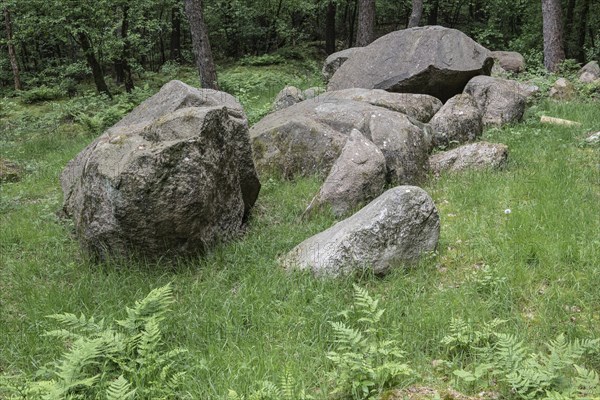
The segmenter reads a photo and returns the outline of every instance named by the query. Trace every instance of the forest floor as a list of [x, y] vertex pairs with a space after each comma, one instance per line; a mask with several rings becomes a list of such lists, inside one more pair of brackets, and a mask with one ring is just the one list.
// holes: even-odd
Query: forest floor
[[[0, 374], [33, 373], [65, 351], [60, 341], [42, 334], [57, 327], [48, 315], [63, 312], [116, 319], [123, 318], [126, 308], [155, 288], [171, 282], [177, 299], [164, 325], [165, 342], [188, 348], [186, 392], [196, 399], [226, 399], [229, 389], [249, 394], [265, 381], [278, 382], [287, 373], [314, 398], [325, 398], [335, 385], [329, 374], [333, 367], [326, 355], [335, 345], [331, 323], [353, 304], [354, 284], [367, 289], [385, 311], [376, 334], [399, 341], [405, 354], [404, 362], [419, 373], [404, 383], [443, 389], [451, 387], [469, 395], [487, 389], [513, 396], [497, 377], [485, 375], [475, 380], [460, 380], [454, 370], [476, 366], [476, 358], [467, 354], [475, 336], [494, 319], [504, 320], [492, 330], [513, 335], [535, 352], [562, 333], [570, 340], [600, 337], [600, 150], [581, 144], [587, 132], [600, 130], [600, 108], [596, 99], [561, 102], [542, 100], [529, 108], [522, 124], [485, 131], [483, 140], [508, 144], [510, 151], [508, 168], [499, 172], [472, 172], [429, 180], [424, 186], [435, 202], [441, 218], [441, 237], [437, 253], [411, 269], [398, 269], [383, 279], [368, 275], [333, 280], [315, 279], [306, 274], [285, 274], [277, 264], [278, 258], [304, 239], [331, 226], [336, 220], [324, 211], [307, 221], [299, 218], [321, 183], [314, 177], [290, 182], [266, 178], [244, 238], [220, 247], [206, 257], [173, 264], [148, 265], [138, 262], [91, 265], [80, 252], [69, 225], [56, 218], [63, 199], [58, 179], [63, 166], [110, 124], [172, 77], [196, 83], [192, 70], [179, 69], [145, 77], [146, 86], [133, 95], [121, 95], [110, 101], [90, 94], [26, 105], [17, 98], [0, 99], [0, 157], [15, 162], [25, 171], [20, 182], [0, 184]], [[266, 113], [278, 90], [290, 83], [305, 89], [321, 83], [316, 67], [282, 64], [273, 66], [234, 65], [221, 72], [222, 86], [240, 97], [253, 123]], [[539, 125], [541, 114], [581, 122], [581, 127]], [[463, 336], [463, 351], [441, 342], [447, 335]], [[588, 367], [600, 372], [600, 354], [580, 360]]]

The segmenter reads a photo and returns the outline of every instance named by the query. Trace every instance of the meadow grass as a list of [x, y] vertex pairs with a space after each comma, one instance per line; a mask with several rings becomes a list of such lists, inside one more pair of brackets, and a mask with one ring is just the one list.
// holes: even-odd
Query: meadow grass
[[[316, 279], [306, 274], [287, 274], [278, 266], [278, 258], [304, 239], [331, 226], [336, 220], [324, 211], [305, 221], [300, 216], [320, 185], [318, 178], [303, 178], [293, 182], [264, 178], [261, 193], [244, 238], [218, 248], [204, 258], [151, 265], [136, 261], [94, 265], [83, 256], [71, 235], [71, 226], [55, 217], [62, 200], [58, 177], [66, 163], [91, 141], [95, 135], [73, 121], [61, 119], [54, 102], [24, 107], [11, 99], [2, 102], [11, 112], [5, 112], [0, 127], [0, 156], [18, 162], [27, 172], [20, 183], [1, 183], [0, 197], [0, 374], [31, 373], [60, 355], [62, 348], [56, 340], [42, 335], [57, 326], [46, 315], [65, 312], [111, 318], [123, 318], [124, 308], [157, 287], [172, 281], [177, 301], [165, 324], [167, 341], [191, 350], [186, 360], [190, 378], [186, 389], [195, 399], [222, 399], [230, 388], [242, 393], [251, 391], [263, 380], [278, 381], [285, 370], [317, 398], [325, 398], [331, 384], [325, 374], [331, 368], [324, 354], [333, 346], [331, 324], [351, 304], [354, 284], [367, 288], [385, 310], [381, 333], [401, 341], [408, 363], [422, 374], [418, 382], [439, 387], [457, 384], [450, 375], [432, 369], [432, 360], [447, 357], [446, 350], [440, 343], [453, 316], [463, 318], [476, 327], [496, 317], [507, 321], [499, 330], [515, 334], [537, 349], [561, 332], [571, 338], [600, 337], [600, 150], [580, 144], [586, 132], [600, 129], [599, 103], [585, 100], [568, 103], [544, 101], [530, 108], [523, 124], [488, 130], [483, 139], [508, 144], [510, 151], [508, 168], [499, 172], [473, 172], [431, 179], [424, 185], [439, 209], [442, 229], [438, 252], [411, 269], [396, 269], [386, 277], [354, 276], [337, 280]], [[265, 89], [270, 85], [294, 83], [305, 88], [319, 82], [317, 78], [297, 76], [285, 69], [276, 82], [238, 87], [247, 107], [253, 107], [259, 116], [276, 95]], [[540, 114], [580, 121], [582, 128], [539, 125]], [[222, 74], [235, 83], [250, 71], [259, 76], [259, 67], [237, 66]], [[155, 76], [149, 92], [158, 87], [164, 78]], [[599, 357], [591, 360], [592, 366], [600, 370]]]

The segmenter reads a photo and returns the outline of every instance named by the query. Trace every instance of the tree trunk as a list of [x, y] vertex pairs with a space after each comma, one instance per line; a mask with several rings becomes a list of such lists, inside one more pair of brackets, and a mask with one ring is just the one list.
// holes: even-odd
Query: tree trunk
[[552, 72], [556, 71], [559, 65], [565, 58], [563, 38], [563, 32], [561, 0], [542, 0], [543, 31], [544, 45], [544, 64], [547, 70]]
[[576, 0], [568, 0], [567, 4], [566, 13], [564, 20], [564, 29], [565, 35], [564, 39], [565, 45], [565, 54], [567, 58], [573, 58], [575, 51], [575, 44], [574, 19], [574, 15]]
[[129, 21], [128, 16], [129, 6], [125, 5], [123, 8], [123, 18], [121, 30], [121, 33], [124, 44], [123, 47], [123, 51], [121, 61], [123, 68], [123, 80], [125, 87], [127, 93], [131, 93], [134, 87], [131, 70], [128, 60], [131, 55], [131, 48], [128, 36]]
[[374, 37], [375, 13], [375, 0], [359, 0], [358, 12], [359, 14], [357, 34], [356, 42], [357, 46], [366, 46], [372, 42]]
[[181, 62], [181, 17], [179, 8], [180, 7], [176, 6], [172, 8], [171, 24], [172, 23], [171, 29], [170, 44], [170, 59], [177, 62]]
[[5, 27], [6, 31], [8, 52], [10, 62], [13, 74], [15, 90], [22, 90], [22, 85], [20, 79], [20, 74], [19, 67], [14, 46], [13, 42], [12, 33], [12, 25], [10, 16], [10, 12], [6, 6], [4, 10]]
[[94, 51], [90, 42], [87, 36], [84, 32], [80, 31], [77, 35], [78, 42], [81, 47], [86, 58], [88, 64], [92, 71], [93, 78], [97, 89], [99, 93], [104, 93], [112, 98], [112, 96], [104, 79], [104, 78], [101, 66], [96, 57]]
[[326, 16], [325, 39], [325, 46], [327, 55], [334, 53], [336, 50], [336, 43], [335, 45], [336, 37], [335, 23], [336, 21], [336, 4], [334, 1], [330, 0], [328, 4]]
[[581, 63], [585, 63], [585, 44], [587, 23], [589, 14], [590, 2], [589, 0], [583, 0], [583, 3], [579, 20], [579, 24], [577, 38], [577, 52], [575, 55], [576, 59]]
[[430, 11], [428, 15], [428, 25], [436, 25], [439, 23], [438, 22], [439, 0], [432, 0], [432, 5]]
[[407, 28], [410, 28], [419, 26], [423, 11], [423, 0], [412, 0], [412, 11], [409, 20]]
[[202, 0], [185, 0], [185, 11], [189, 22], [192, 39], [193, 51], [195, 56], [196, 62], [200, 77], [201, 85], [204, 88], [209, 88], [218, 90], [217, 76], [207, 32], [203, 17], [202, 4]]

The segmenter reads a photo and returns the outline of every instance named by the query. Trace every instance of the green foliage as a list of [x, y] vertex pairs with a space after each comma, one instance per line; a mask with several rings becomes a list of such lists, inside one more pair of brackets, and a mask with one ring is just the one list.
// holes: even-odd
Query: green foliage
[[229, 400], [310, 400], [315, 398], [306, 394], [304, 389], [299, 388], [294, 378], [287, 369], [281, 378], [279, 384], [275, 384], [269, 381], [262, 382], [261, 387], [247, 396], [241, 395], [235, 391], [230, 389], [227, 398]]
[[441, 343], [447, 350], [451, 356], [471, 356], [474, 350], [483, 346], [488, 346], [495, 341], [495, 334], [498, 327], [507, 321], [496, 319], [485, 323], [478, 329], [472, 321], [466, 321], [461, 318], [452, 318], [450, 324], [450, 333], [442, 338]]
[[86, 318], [83, 314], [79, 317], [71, 313], [55, 314], [48, 317], [60, 323], [62, 328], [47, 332], [46, 336], [57, 338], [65, 344], [66, 351], [58, 361], [54, 362], [38, 371], [35, 379], [24, 377], [17, 377], [18, 384], [8, 383], [7, 390], [12, 393], [13, 399], [24, 396], [29, 399], [57, 400], [62, 399], [93, 399], [122, 400], [138, 398], [143, 399], [169, 399], [182, 398], [183, 394], [179, 391], [186, 376], [179, 363], [180, 356], [186, 351], [181, 348], [167, 350], [162, 337], [161, 324], [173, 301], [172, 289], [170, 284], [160, 288], [152, 290], [142, 301], [136, 301], [134, 308], [126, 308], [127, 317], [110, 324], [103, 319], [98, 321], [94, 317]]
[[[581, 366], [585, 354], [600, 353], [600, 339], [575, 340], [570, 342], [562, 334], [546, 344], [547, 352], [532, 353], [514, 334], [504, 334], [492, 331], [490, 337], [482, 341], [462, 333], [471, 330], [463, 324], [454, 321], [451, 325], [452, 334], [442, 341], [451, 351], [456, 349], [456, 342], [462, 344], [471, 342], [467, 348], [485, 362], [474, 362], [469, 369], [457, 369], [452, 372], [460, 380], [472, 384], [491, 378], [501, 383], [506, 392], [523, 399], [587, 398], [591, 395], [600, 393], [598, 372]], [[491, 323], [492, 329], [499, 324]], [[446, 339], [450, 337], [457, 338], [453, 340]]]
[[353, 307], [342, 314], [347, 321], [355, 323], [353, 327], [341, 322], [331, 322], [335, 339], [335, 349], [326, 355], [333, 363], [334, 369], [329, 378], [335, 386], [331, 394], [340, 398], [367, 399], [376, 398], [385, 389], [399, 385], [408, 378], [414, 377], [415, 373], [407, 364], [402, 362], [404, 355], [394, 340], [386, 340], [381, 338], [380, 321], [385, 310], [379, 308], [378, 301], [372, 298], [366, 290], [354, 284], [354, 302]]
[[243, 58], [239, 61], [241, 65], [260, 66], [274, 65], [284, 63], [285, 59], [281, 55], [277, 54], [265, 54], [258, 56], [247, 56]]
[[41, 86], [25, 91], [20, 92], [19, 94], [22, 102], [26, 104], [32, 104], [47, 101], [56, 100], [62, 98], [67, 94], [60, 88], [56, 87], [49, 87], [45, 85], [41, 85]]

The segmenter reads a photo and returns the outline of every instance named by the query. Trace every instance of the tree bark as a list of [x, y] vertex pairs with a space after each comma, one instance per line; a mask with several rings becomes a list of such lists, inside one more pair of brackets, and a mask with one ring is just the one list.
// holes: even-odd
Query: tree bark
[[170, 50], [170, 59], [177, 62], [181, 62], [181, 17], [179, 8], [180, 7], [176, 6], [172, 8], [171, 17], [171, 23]]
[[125, 87], [127, 93], [131, 93], [134, 88], [134, 85], [130, 66], [128, 60], [131, 55], [130, 43], [128, 38], [129, 22], [128, 14], [129, 12], [129, 5], [124, 5], [122, 10], [123, 12], [123, 17], [121, 29], [121, 35], [123, 42], [123, 48], [120, 61], [118, 63], [120, 68], [122, 72], [122, 82], [124, 83]]
[[432, 0], [432, 5], [430, 11], [428, 15], [428, 25], [436, 25], [439, 23], [438, 22], [439, 0]]
[[547, 70], [552, 72], [556, 71], [559, 65], [565, 58], [563, 38], [563, 28], [561, 2], [560, 0], [542, 0], [543, 31], [544, 49], [544, 64]]
[[375, 0], [359, 0], [358, 8], [359, 12], [357, 35], [356, 42], [357, 46], [366, 46], [372, 42], [374, 37], [375, 13]]
[[575, 56], [580, 63], [585, 63], [585, 44], [587, 24], [589, 14], [590, 2], [589, 0], [583, 0], [581, 12], [579, 20], [579, 27], [577, 37], [577, 52]]
[[336, 50], [336, 43], [335, 45], [336, 37], [336, 31], [335, 27], [336, 17], [336, 4], [334, 1], [330, 0], [328, 4], [326, 16], [325, 39], [326, 52], [328, 55], [334, 53]]
[[13, 74], [15, 90], [22, 90], [22, 84], [21, 84], [19, 67], [14, 46], [13, 42], [12, 31], [12, 26], [9, 9], [5, 6], [4, 11], [5, 27], [6, 31], [8, 52], [10, 62]]
[[407, 28], [410, 28], [419, 26], [423, 11], [423, 0], [412, 0], [412, 11], [409, 20]]
[[206, 28], [204, 21], [202, 9], [202, 0], [185, 0], [185, 11], [189, 22], [192, 39], [193, 50], [200, 78], [202, 88], [209, 88], [218, 90], [217, 76], [214, 62]]
[[99, 93], [104, 93], [111, 97], [112, 97], [104, 78], [101, 66], [96, 57], [94, 51], [90, 42], [87, 36], [84, 32], [80, 31], [77, 35], [77, 40], [82, 49], [85, 56], [88, 64], [92, 71], [93, 78], [97, 89]]

